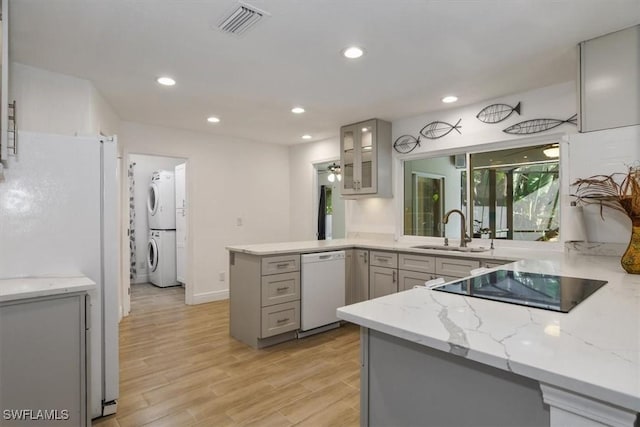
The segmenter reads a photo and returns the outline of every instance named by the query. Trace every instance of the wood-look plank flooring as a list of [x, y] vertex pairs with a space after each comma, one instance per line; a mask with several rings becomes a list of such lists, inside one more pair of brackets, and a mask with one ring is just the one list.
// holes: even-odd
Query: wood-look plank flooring
[[131, 314], [120, 323], [120, 394], [117, 414], [94, 420], [92, 425], [104, 427], [157, 426], [289, 426], [293, 425], [316, 426], [355, 426], [359, 424], [359, 335], [357, 326], [347, 325], [332, 331], [260, 350], [253, 349], [229, 337], [229, 305], [227, 300], [193, 306], [184, 305], [184, 289], [177, 287], [160, 289], [148, 284], [132, 285]]

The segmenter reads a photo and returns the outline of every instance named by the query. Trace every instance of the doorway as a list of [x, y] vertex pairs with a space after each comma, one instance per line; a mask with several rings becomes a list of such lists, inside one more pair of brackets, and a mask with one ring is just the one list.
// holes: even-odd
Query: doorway
[[317, 226], [316, 231], [316, 235], [319, 240], [328, 240], [345, 238], [346, 234], [345, 225], [345, 203], [341, 196], [341, 181], [342, 177], [339, 160], [315, 164], [317, 178], [316, 181], [314, 209]]
[[129, 154], [126, 165], [128, 185], [128, 225], [129, 253], [128, 274], [131, 293], [136, 292], [136, 287], [145, 288], [152, 286], [158, 289], [155, 295], [175, 295], [177, 291], [182, 294], [181, 301], [185, 301], [184, 290], [186, 283], [187, 214], [186, 193], [186, 159], [182, 158], [140, 154]]

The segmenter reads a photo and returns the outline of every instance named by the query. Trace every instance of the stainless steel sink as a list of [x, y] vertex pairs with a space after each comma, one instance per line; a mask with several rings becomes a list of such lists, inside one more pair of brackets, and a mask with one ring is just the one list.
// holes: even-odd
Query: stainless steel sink
[[482, 252], [489, 251], [489, 248], [479, 247], [463, 247], [455, 246], [433, 245], [419, 245], [415, 246], [412, 246], [412, 248], [424, 249], [437, 250], [447, 251], [468, 252]]

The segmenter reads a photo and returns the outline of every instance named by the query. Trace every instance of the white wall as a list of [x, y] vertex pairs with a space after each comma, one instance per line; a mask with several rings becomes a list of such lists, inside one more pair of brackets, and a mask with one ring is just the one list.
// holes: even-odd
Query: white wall
[[317, 228], [316, 218], [317, 214], [317, 207], [314, 188], [316, 170], [314, 164], [336, 159], [340, 157], [339, 139], [337, 137], [317, 142], [301, 144], [289, 148], [290, 182], [290, 197], [291, 203], [289, 209], [291, 240], [315, 240]]
[[10, 64], [10, 81], [9, 98], [17, 102], [18, 125], [19, 129], [53, 134], [85, 136], [102, 134], [107, 135], [117, 134], [119, 122], [119, 118], [90, 81], [29, 66], [14, 62]]
[[[615, 173], [626, 173], [628, 166], [637, 165], [640, 160], [640, 126], [629, 126], [620, 128], [572, 135], [570, 139], [569, 155], [571, 167], [569, 177], [569, 183], [573, 183], [577, 178], [587, 178], [596, 174], [609, 175]], [[595, 242], [628, 243], [631, 231], [631, 220], [620, 212], [605, 208], [602, 219], [598, 205], [593, 205], [584, 208], [585, 223], [588, 241]], [[564, 194], [571, 194], [575, 188], [564, 188]], [[570, 202], [566, 201], [565, 206]]]
[[[289, 221], [290, 213], [290, 188], [289, 152], [286, 146], [259, 143], [201, 133], [128, 122], [122, 122], [120, 128], [120, 139], [126, 156], [131, 153], [187, 158], [187, 196], [190, 207], [187, 227], [189, 239], [187, 251], [187, 295], [192, 288], [194, 297], [189, 303], [197, 303], [226, 298], [228, 294], [228, 252], [224, 249], [227, 245], [285, 241], [291, 240]], [[225, 273], [225, 281], [219, 281], [219, 273]], [[238, 218], [243, 225], [238, 226]]]
[[149, 186], [153, 172], [160, 170], [165, 170], [174, 171], [175, 166], [185, 162], [185, 159], [169, 157], [131, 154], [125, 163], [127, 167], [131, 162], [135, 162], [134, 173], [135, 184], [134, 193], [134, 203], [136, 215], [135, 220], [135, 233], [136, 253], [137, 275], [133, 283], [143, 283], [148, 282], [147, 249], [148, 235], [149, 230], [147, 214], [147, 198]]

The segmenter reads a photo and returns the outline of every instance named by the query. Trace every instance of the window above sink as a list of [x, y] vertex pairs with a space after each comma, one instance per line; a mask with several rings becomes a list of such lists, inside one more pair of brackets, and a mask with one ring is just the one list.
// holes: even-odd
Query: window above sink
[[463, 149], [458, 152], [449, 152], [445, 155], [424, 154], [419, 158], [403, 160], [403, 236], [445, 237], [453, 239], [460, 239], [460, 221], [454, 220], [445, 225], [441, 222], [445, 213], [452, 209], [459, 209], [465, 214], [468, 233], [473, 238], [545, 242], [558, 241], [560, 208], [560, 152], [557, 137], [549, 137], [548, 141], [537, 138], [535, 142], [525, 145], [516, 142], [513, 148], [498, 143], [495, 148], [486, 145], [480, 150]]

